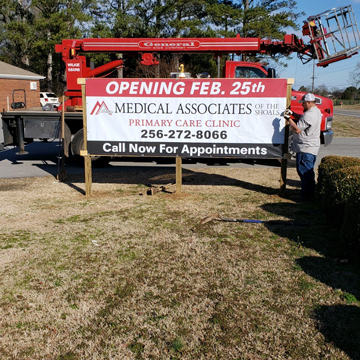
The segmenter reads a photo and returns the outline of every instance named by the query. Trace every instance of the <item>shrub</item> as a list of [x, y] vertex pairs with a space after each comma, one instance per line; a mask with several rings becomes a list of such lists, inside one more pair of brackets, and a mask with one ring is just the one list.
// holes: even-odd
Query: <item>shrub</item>
[[317, 192], [320, 197], [322, 197], [328, 194], [328, 187], [331, 182], [331, 177], [333, 173], [337, 170], [351, 167], [356, 166], [360, 166], [360, 158], [351, 157], [331, 156], [327, 156], [322, 159], [320, 164], [318, 168], [318, 177]]
[[[355, 191], [354, 190], [345, 206], [342, 226], [340, 234], [344, 247], [352, 252], [355, 256], [360, 254], [360, 185]], [[358, 175], [360, 175], [360, 170]]]
[[317, 194], [320, 198], [327, 218], [333, 226], [340, 230], [341, 242], [347, 252], [351, 252], [355, 250], [358, 252], [360, 248], [360, 159], [351, 157], [329, 156], [322, 159], [318, 169], [318, 181]]

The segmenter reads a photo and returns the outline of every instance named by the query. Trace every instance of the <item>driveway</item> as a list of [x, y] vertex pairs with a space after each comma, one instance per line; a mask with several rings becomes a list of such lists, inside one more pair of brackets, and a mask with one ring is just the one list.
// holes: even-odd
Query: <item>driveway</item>
[[[30, 153], [20, 156], [16, 155], [16, 148], [11, 148], [0, 152], [0, 178], [38, 177], [52, 175], [56, 177], [59, 168], [59, 158], [60, 154], [59, 143], [57, 141], [49, 143], [35, 142], [26, 146], [26, 150]], [[360, 138], [334, 138], [332, 144], [327, 147], [321, 147], [317, 160], [316, 167], [320, 162], [322, 157], [329, 155], [335, 155], [359, 157]], [[173, 164], [166, 164], [162, 163], [160, 158], [158, 162], [152, 161], [135, 161], [131, 158], [124, 159], [118, 158], [111, 162], [108, 167], [99, 169], [94, 168], [93, 173], [101, 172], [122, 171], [135, 167], [174, 166]], [[266, 160], [262, 161], [241, 161], [230, 163], [226, 163], [225, 166], [250, 168], [255, 167], [270, 167], [279, 166], [279, 160]], [[68, 174], [82, 174], [85, 170], [70, 161], [67, 161], [66, 170]], [[183, 167], [188, 169], [205, 167], [210, 166], [217, 166], [217, 164], [209, 165], [203, 162], [189, 163], [184, 162]]]

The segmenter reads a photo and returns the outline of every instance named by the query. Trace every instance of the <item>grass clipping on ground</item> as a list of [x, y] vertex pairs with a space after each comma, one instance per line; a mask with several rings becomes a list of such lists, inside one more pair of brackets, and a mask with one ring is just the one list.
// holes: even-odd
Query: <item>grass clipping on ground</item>
[[[328, 240], [321, 214], [312, 204], [300, 204], [278, 197], [280, 169], [209, 168], [198, 170], [183, 170], [183, 194], [173, 194], [160, 192], [153, 196], [140, 196], [148, 184], [167, 184], [175, 179], [174, 167], [94, 175], [93, 196], [88, 198], [81, 194], [85, 187], [82, 176], [72, 176], [66, 183], [59, 183], [52, 178], [10, 179], [0, 181], [0, 191], [2, 202], [0, 233], [1, 304], [0, 309], [0, 359], [333, 359], [346, 359], [359, 351], [358, 277], [346, 268], [347, 264], [327, 258]], [[264, 220], [262, 224], [234, 223], [214, 220], [201, 225], [200, 220], [218, 211], [223, 217]], [[294, 169], [288, 169], [288, 194], [299, 192], [299, 182]], [[308, 223], [306, 227], [288, 224], [288, 220]], [[284, 220], [284, 225], [271, 223], [266, 220]]]

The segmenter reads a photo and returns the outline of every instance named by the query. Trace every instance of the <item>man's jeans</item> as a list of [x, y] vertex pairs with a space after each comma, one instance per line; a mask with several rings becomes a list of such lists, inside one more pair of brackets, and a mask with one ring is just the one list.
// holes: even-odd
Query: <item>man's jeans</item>
[[296, 153], [296, 164], [297, 172], [300, 178], [301, 182], [301, 197], [304, 199], [310, 199], [314, 196], [315, 190], [315, 178], [314, 167], [316, 160], [316, 155], [308, 153]]

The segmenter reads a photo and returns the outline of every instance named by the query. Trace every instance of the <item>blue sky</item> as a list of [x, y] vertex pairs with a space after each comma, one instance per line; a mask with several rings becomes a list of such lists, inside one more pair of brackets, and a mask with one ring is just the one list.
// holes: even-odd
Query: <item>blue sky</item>
[[[325, 68], [315, 66], [315, 86], [326, 85], [330, 91], [334, 87], [342, 89], [352, 85], [350, 82], [349, 75], [360, 61], [360, 53], [348, 59], [331, 64]], [[309, 16], [318, 14], [333, 8], [342, 6], [351, 5], [353, 9], [358, 26], [360, 28], [360, 0], [298, 0], [296, 12], [304, 12], [305, 16], [300, 19], [299, 24], [301, 28], [304, 22]], [[294, 89], [298, 89], [301, 85], [308, 86], [312, 86], [313, 68], [313, 63], [312, 61], [307, 64], [302, 64], [301, 60], [297, 58], [295, 53], [290, 56], [294, 59], [288, 62], [288, 67], [284, 69], [277, 69], [278, 75], [284, 78], [295, 78]], [[307, 43], [309, 42], [309, 37], [303, 37], [300, 31], [299, 33], [290, 30], [288, 33], [294, 33], [300, 37]]]

